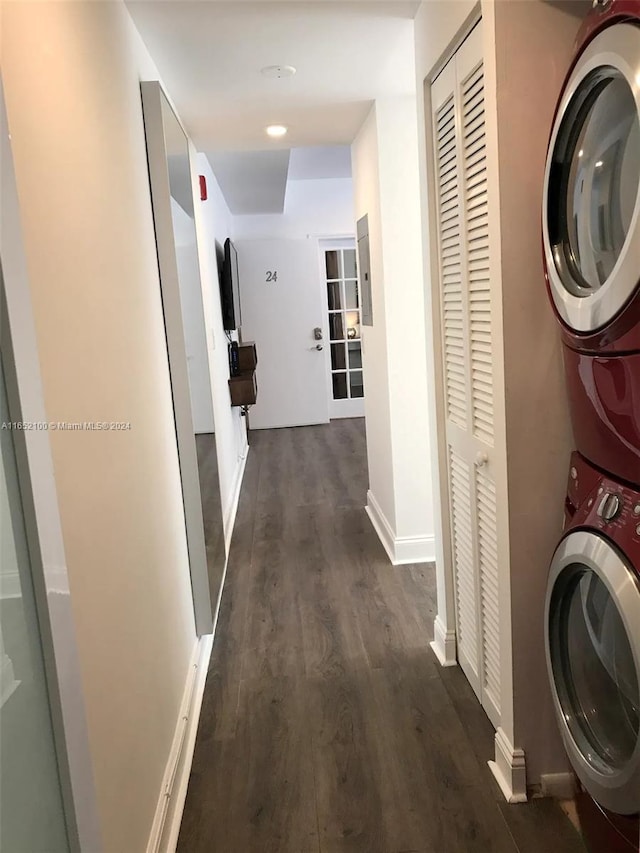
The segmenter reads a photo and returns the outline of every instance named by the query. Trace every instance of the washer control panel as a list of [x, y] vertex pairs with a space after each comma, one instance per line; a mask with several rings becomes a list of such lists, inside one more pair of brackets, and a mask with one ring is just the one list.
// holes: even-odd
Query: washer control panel
[[568, 481], [568, 488], [565, 506], [565, 530], [576, 527], [591, 528], [599, 531], [637, 562], [633, 564], [640, 566], [640, 488], [634, 488], [607, 475], [592, 466], [576, 452], [572, 455]]
[[622, 506], [622, 502], [619, 494], [606, 491], [602, 497], [601, 497], [596, 514], [606, 522], [611, 522], [620, 514]]

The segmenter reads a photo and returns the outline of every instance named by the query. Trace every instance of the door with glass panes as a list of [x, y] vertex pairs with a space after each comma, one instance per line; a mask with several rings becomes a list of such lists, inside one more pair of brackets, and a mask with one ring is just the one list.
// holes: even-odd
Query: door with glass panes
[[364, 389], [361, 330], [361, 305], [356, 260], [356, 247], [353, 239], [321, 243], [323, 261], [322, 265], [327, 297], [330, 361], [330, 418], [364, 417]]

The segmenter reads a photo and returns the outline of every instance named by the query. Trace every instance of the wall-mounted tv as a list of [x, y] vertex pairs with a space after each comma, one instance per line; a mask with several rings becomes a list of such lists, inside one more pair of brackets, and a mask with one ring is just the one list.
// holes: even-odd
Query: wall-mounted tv
[[220, 281], [222, 316], [223, 326], [226, 331], [231, 331], [241, 328], [241, 309], [238, 270], [238, 259], [236, 249], [228, 237], [224, 244], [224, 248]]

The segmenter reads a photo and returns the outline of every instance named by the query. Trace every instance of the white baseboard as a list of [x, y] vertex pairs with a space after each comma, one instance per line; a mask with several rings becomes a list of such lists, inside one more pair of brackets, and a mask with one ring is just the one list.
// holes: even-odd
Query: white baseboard
[[377, 501], [370, 490], [367, 493], [367, 505], [365, 509], [377, 534], [393, 565], [399, 565], [413, 563], [433, 562], [435, 558], [435, 540], [433, 535], [420, 537], [400, 537], [396, 535]]
[[250, 426], [251, 430], [274, 429], [280, 429], [301, 427], [310, 426], [316, 426], [322, 424], [327, 424], [331, 422], [329, 420], [323, 421], [313, 420], [308, 422], [294, 423], [287, 422], [281, 423], [267, 423], [265, 424], [261, 423], [256, 425], [252, 419]]
[[169, 755], [146, 853], [175, 853], [187, 790], [206, 678], [213, 640], [213, 635], [205, 635], [196, 642], [189, 669], [173, 741]]
[[225, 551], [228, 556], [235, 522], [240, 495], [250, 445], [246, 445], [244, 456], [240, 458], [237, 466], [236, 473], [231, 494], [224, 512], [223, 522], [225, 537]]
[[455, 630], [450, 629], [446, 629], [438, 614], [434, 621], [434, 639], [430, 644], [441, 666], [446, 667], [457, 666], [456, 641], [456, 635]]
[[522, 803], [527, 801], [526, 770], [524, 750], [513, 747], [503, 729], [499, 726], [495, 735], [495, 761], [489, 761], [488, 764], [508, 803]]
[[364, 398], [350, 398], [352, 399], [330, 400], [330, 420], [340, 419], [359, 418], [365, 417], [364, 402]]

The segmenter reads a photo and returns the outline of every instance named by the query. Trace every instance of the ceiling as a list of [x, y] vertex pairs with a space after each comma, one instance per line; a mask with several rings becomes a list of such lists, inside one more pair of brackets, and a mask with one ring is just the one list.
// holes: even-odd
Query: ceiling
[[[420, 3], [395, 0], [384, 2], [329, 0], [272, 2], [268, 0], [126, 0], [127, 7], [156, 64], [181, 119], [197, 148], [208, 156], [227, 192], [244, 180], [245, 187], [236, 193], [245, 212], [282, 212], [287, 173], [281, 170], [285, 158], [252, 156], [257, 152], [288, 152], [290, 148], [313, 147], [317, 151], [291, 157], [291, 179], [309, 172], [315, 177], [333, 177], [345, 170], [345, 155], [332, 148], [351, 144], [375, 99], [414, 91], [413, 18]], [[260, 73], [262, 68], [274, 65], [293, 65], [297, 74], [287, 78], [267, 78]], [[271, 140], [263, 129], [276, 122], [290, 128], [283, 140]], [[251, 210], [251, 185], [255, 188], [255, 209]]]
[[291, 150], [288, 178], [290, 180], [302, 180], [340, 178], [350, 178], [352, 174], [351, 165], [351, 148], [347, 145], [324, 147], [319, 146], [295, 148]]
[[284, 148], [271, 151], [242, 151], [238, 152], [214, 151], [209, 155], [210, 162], [228, 206], [232, 214], [252, 214], [282, 212], [284, 207], [284, 201], [289, 168], [290, 152]]

